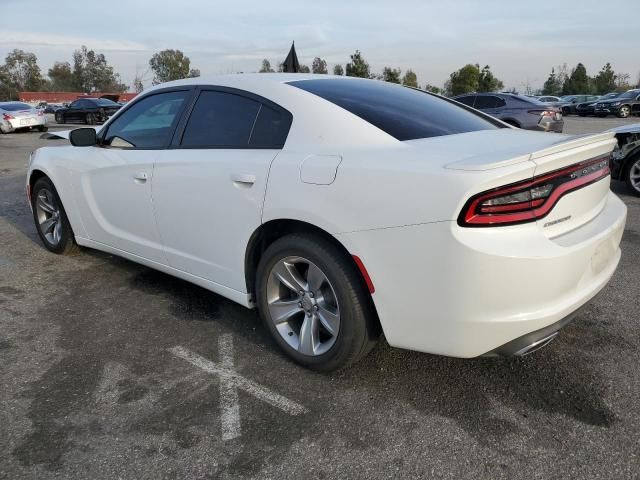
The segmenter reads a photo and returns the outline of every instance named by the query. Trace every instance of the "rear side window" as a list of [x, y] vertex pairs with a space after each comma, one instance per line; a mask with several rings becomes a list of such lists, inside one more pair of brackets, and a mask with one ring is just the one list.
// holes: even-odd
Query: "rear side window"
[[230, 93], [214, 91], [202, 91], [196, 103], [185, 128], [182, 140], [182, 146], [193, 147], [246, 148], [248, 144], [261, 104], [254, 100]]
[[220, 91], [205, 91], [201, 92], [190, 116], [183, 135], [181, 145], [186, 147], [197, 148], [281, 148], [286, 140], [292, 120], [291, 113], [264, 104], [260, 101], [237, 94]]
[[110, 124], [103, 144], [122, 147], [153, 148], [163, 148], [169, 143], [171, 133], [186, 99], [190, 96], [190, 91], [175, 91], [155, 94], [143, 98], [129, 107]]
[[478, 109], [491, 109], [500, 107], [505, 105], [505, 101], [498, 97], [491, 95], [479, 95], [477, 98], [474, 106]]
[[345, 109], [401, 141], [475, 131], [500, 128], [497, 123], [445, 99], [419, 90], [379, 81], [350, 78], [341, 79], [325, 79], [303, 80], [288, 82], [293, 86], [312, 93]]
[[474, 105], [475, 96], [469, 95], [471, 96], [467, 96], [456, 98], [455, 99], [455, 100], [468, 106], [473, 107]]

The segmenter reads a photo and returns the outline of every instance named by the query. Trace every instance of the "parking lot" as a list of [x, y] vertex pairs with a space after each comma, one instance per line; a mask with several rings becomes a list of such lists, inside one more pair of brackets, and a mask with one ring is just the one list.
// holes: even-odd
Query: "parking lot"
[[[629, 207], [620, 267], [603, 292], [545, 349], [524, 358], [459, 360], [390, 348], [383, 340], [362, 363], [334, 374], [317, 374], [294, 365], [281, 354], [254, 312], [191, 284], [113, 256], [89, 250], [67, 258], [51, 254], [40, 244], [23, 189], [28, 153], [39, 146], [65, 144], [63, 140], [40, 140], [40, 132], [0, 135], [0, 478], [224, 478], [525, 478], [640, 478], [640, 200], [617, 181], [612, 187]], [[603, 119], [568, 117], [564, 131], [571, 134], [597, 132], [639, 119]], [[53, 124], [51, 130], [70, 128]]]

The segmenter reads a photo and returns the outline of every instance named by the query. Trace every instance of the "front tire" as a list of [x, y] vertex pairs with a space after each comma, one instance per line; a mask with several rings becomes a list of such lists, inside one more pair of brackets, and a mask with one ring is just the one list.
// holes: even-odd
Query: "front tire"
[[260, 260], [257, 272], [256, 293], [258, 308], [264, 323], [278, 345], [297, 363], [318, 371], [331, 371], [354, 363], [366, 355], [375, 344], [379, 331], [372, 300], [359, 273], [348, 256], [330, 242], [319, 236], [298, 234], [293, 234], [280, 238], [268, 247]]
[[56, 113], [55, 115], [55, 119], [56, 123], [61, 124], [62, 124], [66, 123], [64, 115], [60, 113]]
[[38, 234], [45, 247], [50, 251], [57, 254], [69, 254], [79, 249], [74, 239], [74, 235], [62, 203], [54, 186], [48, 177], [42, 177], [36, 181], [31, 191], [31, 202], [34, 220]]
[[48, 131], [48, 127], [44, 125], [42, 125], [37, 127], [40, 132], [46, 132]]
[[91, 113], [87, 113], [85, 119], [85, 123], [88, 125], [93, 125], [97, 124], [95, 115]]
[[630, 116], [631, 110], [630, 106], [626, 105], [622, 105], [624, 106], [621, 106], [617, 114], [618, 117], [621, 118], [626, 118]]
[[636, 155], [635, 158], [630, 159], [628, 165], [625, 170], [625, 180], [627, 184], [631, 189], [635, 195], [640, 196], [640, 155]]

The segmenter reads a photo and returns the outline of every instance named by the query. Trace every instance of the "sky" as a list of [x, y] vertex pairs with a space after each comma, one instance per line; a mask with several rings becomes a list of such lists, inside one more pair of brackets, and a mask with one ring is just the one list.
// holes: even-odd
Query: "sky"
[[0, 0], [0, 64], [9, 51], [15, 48], [35, 52], [44, 74], [55, 61], [71, 61], [73, 50], [83, 45], [105, 55], [126, 84], [131, 85], [136, 74], [143, 75], [146, 86], [152, 82], [148, 62], [153, 53], [167, 48], [180, 49], [191, 59], [192, 68], [199, 68], [202, 75], [257, 71], [264, 57], [276, 65], [283, 60], [294, 40], [300, 62], [310, 66], [316, 55], [326, 60], [331, 70], [335, 64], [345, 64], [356, 49], [360, 50], [374, 72], [381, 72], [384, 66], [415, 70], [420, 84], [443, 85], [451, 72], [468, 63], [488, 64], [496, 76], [504, 81], [505, 87], [524, 91], [527, 85], [535, 89], [542, 86], [553, 66], [566, 63], [570, 69], [578, 62], [582, 62], [590, 75], [595, 75], [607, 61], [616, 71], [628, 73], [635, 82], [640, 74], [639, 0], [530, 0], [526, 1], [470, 0], [423, 1], [335, 0], [236, 0], [232, 1], [194, 0]]

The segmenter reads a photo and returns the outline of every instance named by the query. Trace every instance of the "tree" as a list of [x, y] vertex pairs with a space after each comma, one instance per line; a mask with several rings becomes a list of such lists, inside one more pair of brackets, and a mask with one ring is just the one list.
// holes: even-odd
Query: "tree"
[[619, 73], [616, 75], [615, 84], [615, 90], [618, 91], [624, 91], [628, 90], [632, 87], [631, 86], [629, 82], [631, 76], [627, 73]]
[[74, 89], [87, 93], [98, 91], [101, 92], [122, 92], [127, 90], [127, 85], [121, 83], [119, 74], [115, 73], [112, 67], [108, 64], [104, 54], [96, 54], [93, 50], [89, 50], [84, 45], [78, 50], [74, 51], [73, 58], [73, 69]]
[[0, 75], [1, 91], [0, 95], [8, 99], [18, 100], [18, 92], [23, 91], [38, 91], [44, 86], [45, 82], [42, 77], [40, 69], [37, 63], [37, 58], [35, 54], [18, 49], [14, 49], [5, 57], [5, 64], [0, 67]]
[[327, 67], [327, 63], [325, 60], [318, 57], [315, 57], [312, 64], [312, 72], [315, 74], [327, 74], [328, 72]]
[[351, 62], [346, 64], [346, 76], [358, 77], [365, 78], [370, 78], [370, 68], [368, 63], [364, 59], [360, 51], [356, 50], [354, 54], [350, 55]]
[[552, 71], [547, 79], [544, 84], [542, 91], [542, 95], [551, 95], [556, 96], [561, 95], [562, 91], [562, 85], [559, 80], [555, 73], [555, 70], [552, 66]]
[[301, 64], [299, 67], [299, 72], [297, 73], [310, 73], [311, 71], [309, 67], [309, 66]]
[[418, 88], [417, 75], [410, 69], [408, 69], [402, 79], [402, 84], [406, 86], [411, 87]]
[[336, 75], [340, 76], [344, 75], [344, 70], [342, 66], [343, 65], [338, 64], [334, 66], [333, 70], [333, 74]]
[[192, 77], [196, 77], [200, 75], [199, 70], [190, 68], [190, 59], [179, 50], [167, 49], [154, 54], [150, 59], [149, 64], [154, 74], [153, 83], [154, 85], [174, 80]]
[[426, 84], [424, 87], [425, 92], [426, 91], [440, 95], [442, 95], [446, 92], [444, 90], [440, 88], [430, 84]]
[[578, 63], [572, 71], [570, 76], [564, 81], [562, 91], [563, 95], [576, 94], [586, 94], [591, 92], [590, 80], [587, 74], [585, 66], [581, 63]]
[[477, 92], [494, 92], [499, 90], [504, 87], [503, 82], [495, 77], [491, 71], [489, 66], [485, 65], [483, 69], [479, 72], [478, 85]]
[[447, 95], [454, 96], [471, 92], [477, 92], [479, 88], [479, 82], [480, 74], [479, 65], [468, 64], [455, 72], [451, 73], [448, 81], [446, 82], [445, 87]]
[[594, 78], [595, 93], [602, 95], [615, 90], [616, 86], [616, 76], [610, 64], [611, 63], [606, 63], [599, 72]]
[[69, 63], [67, 62], [55, 62], [53, 66], [48, 71], [48, 76], [50, 80], [49, 89], [52, 91], [57, 91], [62, 92], [73, 91], [75, 88], [75, 79]]
[[382, 75], [382, 80], [386, 82], [395, 83], [399, 84], [401, 80], [400, 76], [401, 76], [401, 69], [395, 69], [388, 67], [384, 67]]
[[262, 62], [261, 69], [260, 67], [259, 73], [273, 73], [274, 71], [271, 67], [270, 61], [267, 59], [263, 59]]

